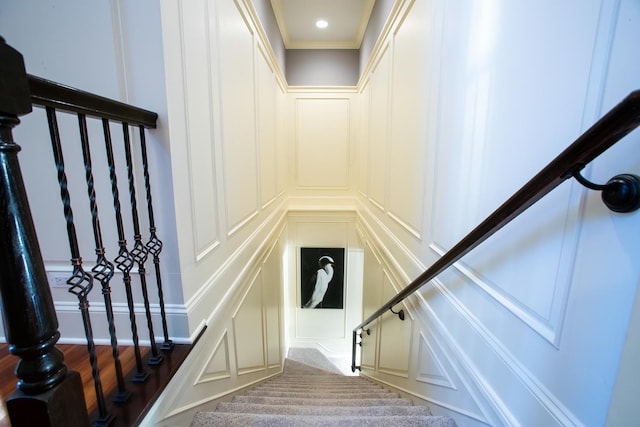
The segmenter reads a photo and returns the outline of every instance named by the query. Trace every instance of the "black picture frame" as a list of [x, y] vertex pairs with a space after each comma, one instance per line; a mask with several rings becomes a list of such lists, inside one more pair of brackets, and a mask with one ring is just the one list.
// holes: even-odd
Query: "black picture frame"
[[[318, 248], [304, 247], [300, 249], [300, 282], [301, 308], [308, 309], [344, 309], [344, 283], [345, 261], [345, 248]], [[322, 296], [319, 302], [317, 301], [321, 293], [320, 291], [312, 302], [312, 298], [317, 282], [318, 270], [323, 270], [320, 274], [325, 280], [327, 277], [327, 269], [323, 268], [322, 264], [326, 265], [330, 259], [333, 273], [325, 292]]]

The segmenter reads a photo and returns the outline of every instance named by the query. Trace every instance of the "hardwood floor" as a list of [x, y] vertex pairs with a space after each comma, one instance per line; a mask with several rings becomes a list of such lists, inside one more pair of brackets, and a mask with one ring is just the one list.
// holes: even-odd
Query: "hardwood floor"
[[[152, 404], [161, 393], [194, 345], [176, 345], [173, 351], [169, 353], [162, 353], [164, 357], [163, 363], [158, 366], [148, 366], [147, 361], [150, 355], [150, 350], [147, 346], [141, 348], [145, 370], [150, 374], [148, 379], [143, 383], [133, 383], [131, 379], [135, 373], [135, 355], [133, 347], [125, 346], [119, 347], [120, 359], [127, 389], [133, 394], [126, 404], [116, 404], [111, 401], [117, 390], [117, 384], [111, 346], [96, 346], [97, 355], [101, 381], [108, 412], [116, 417], [113, 426], [128, 426], [136, 425], [144, 416]], [[86, 345], [57, 345], [65, 353], [65, 362], [70, 370], [79, 372], [82, 380], [88, 413], [92, 422], [98, 416], [96, 396]], [[13, 374], [18, 358], [9, 353], [8, 345], [0, 343], [0, 427], [10, 427], [4, 401], [15, 391], [16, 379]]]

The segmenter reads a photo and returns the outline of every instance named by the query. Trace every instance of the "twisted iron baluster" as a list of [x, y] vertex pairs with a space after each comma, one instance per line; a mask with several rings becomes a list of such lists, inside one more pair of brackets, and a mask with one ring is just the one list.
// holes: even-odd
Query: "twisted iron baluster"
[[123, 128], [125, 155], [127, 167], [132, 215], [134, 234], [134, 246], [130, 253], [138, 264], [138, 269], [143, 297], [149, 332], [151, 349], [152, 354], [148, 361], [149, 365], [158, 365], [162, 363], [163, 357], [158, 351], [153, 330], [152, 317], [148, 295], [146, 279], [146, 271], [144, 265], [148, 256], [147, 248], [142, 242], [142, 238], [140, 231], [135, 189], [129, 132], [129, 124], [123, 123]]
[[119, 198], [116, 169], [115, 164], [109, 122], [107, 119], [102, 119], [107, 158], [112, 190], [113, 201], [118, 235], [118, 239], [119, 251], [118, 255], [114, 260], [118, 269], [123, 273], [123, 281], [126, 293], [130, 320], [136, 365], [136, 373], [133, 379], [134, 382], [144, 382], [150, 375], [145, 371], [142, 360], [139, 343], [135, 314], [135, 310], [131, 285], [131, 277], [130, 272], [134, 264], [134, 260], [127, 248]]
[[115, 417], [107, 412], [106, 406], [101, 383], [89, 311], [89, 303], [87, 297], [93, 287], [93, 277], [83, 270], [71, 205], [60, 138], [55, 110], [48, 106], [46, 109], [58, 179], [65, 218], [70, 249], [72, 257], [71, 261], [73, 268], [72, 276], [66, 281], [70, 287], [68, 291], [78, 298], [84, 326], [95, 389], [98, 409], [98, 416], [93, 425], [98, 426], [109, 426], [113, 421]]
[[159, 256], [162, 249], [162, 241], [157, 237], [153, 210], [149, 170], [144, 126], [139, 125], [140, 134], [141, 152], [148, 210], [150, 238], [146, 245], [148, 252], [152, 255], [155, 268], [155, 274], [158, 292], [164, 338], [164, 342], [161, 347], [163, 351], [168, 352], [172, 351], [175, 345], [169, 337], [165, 309], [160, 268], [160, 260]]
[[94, 181], [92, 171], [92, 163], [87, 128], [86, 118], [84, 114], [78, 114], [81, 142], [89, 202], [92, 220], [92, 225], [95, 244], [95, 250], [97, 257], [96, 264], [92, 269], [93, 277], [100, 282], [105, 305], [115, 370], [118, 390], [113, 400], [118, 403], [126, 402], [132, 394], [126, 389], [120, 361], [111, 296], [110, 281], [114, 273], [114, 265], [106, 259], [99, 218]]

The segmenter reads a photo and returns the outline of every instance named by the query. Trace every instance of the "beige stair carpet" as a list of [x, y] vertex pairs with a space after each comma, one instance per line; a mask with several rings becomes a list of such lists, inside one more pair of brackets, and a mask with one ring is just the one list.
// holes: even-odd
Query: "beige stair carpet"
[[449, 417], [432, 415], [428, 407], [414, 405], [412, 401], [358, 376], [344, 376], [319, 351], [310, 349], [291, 349], [282, 374], [234, 397], [231, 402], [219, 402], [214, 412], [198, 412], [192, 422], [190, 427], [239, 426], [363, 426], [367, 427], [390, 426], [406, 427], [415, 426], [444, 427], [456, 427], [455, 422]]

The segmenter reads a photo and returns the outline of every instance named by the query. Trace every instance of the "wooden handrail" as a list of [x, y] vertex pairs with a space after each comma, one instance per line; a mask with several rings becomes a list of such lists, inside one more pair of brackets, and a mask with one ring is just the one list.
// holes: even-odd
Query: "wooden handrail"
[[33, 104], [45, 107], [52, 107], [58, 110], [82, 114], [92, 117], [103, 118], [136, 126], [143, 126], [147, 128], [156, 128], [157, 114], [153, 112], [67, 86], [28, 74], [29, 88]]
[[352, 372], [360, 367], [355, 365], [357, 338], [357, 332], [365, 327], [430, 281], [511, 221], [563, 182], [581, 170], [589, 163], [633, 130], [640, 125], [640, 89], [630, 94], [591, 127], [481, 223], [412, 282], [353, 329], [352, 364]]

